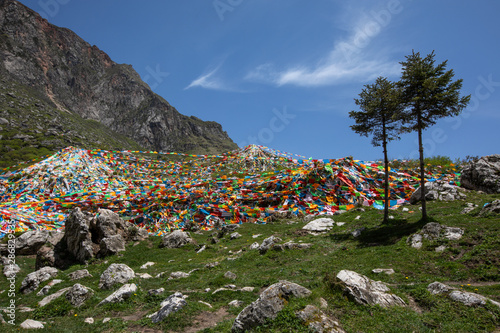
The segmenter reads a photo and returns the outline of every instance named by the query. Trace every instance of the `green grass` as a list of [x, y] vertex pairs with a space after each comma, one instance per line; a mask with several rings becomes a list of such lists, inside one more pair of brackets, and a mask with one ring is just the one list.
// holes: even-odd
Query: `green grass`
[[[65, 281], [52, 288], [51, 293], [77, 283], [68, 279], [68, 274], [84, 267], [94, 276], [77, 281], [95, 291], [94, 296], [79, 309], [72, 307], [63, 297], [41, 309], [36, 304], [42, 298], [35, 293], [49, 281], [45, 282], [35, 292], [27, 295], [16, 294], [16, 304], [34, 308], [33, 312], [17, 313], [16, 321], [18, 325], [27, 318], [38, 319], [47, 322], [45, 332], [131, 332], [149, 329], [182, 332], [196, 325], [197, 317], [224, 309], [226, 313], [215, 327], [206, 328], [201, 332], [229, 332], [235, 317], [243, 309], [229, 307], [227, 303], [238, 298], [245, 306], [257, 299], [260, 291], [280, 280], [295, 282], [311, 290], [313, 295], [303, 300], [292, 299], [278, 317], [251, 332], [308, 332], [307, 328], [293, 314], [308, 304], [319, 305], [319, 297], [324, 298], [328, 303], [325, 313], [339, 322], [347, 332], [492, 332], [500, 327], [500, 308], [490, 304], [484, 307], [467, 307], [440, 295], [432, 295], [425, 289], [429, 283], [440, 281], [464, 290], [479, 293], [500, 303], [500, 246], [498, 238], [500, 231], [500, 220], [498, 216], [478, 217], [479, 208], [468, 214], [459, 214], [467, 202], [477, 203], [479, 207], [500, 197], [469, 192], [465, 201], [428, 203], [428, 212], [433, 221], [449, 226], [465, 228], [465, 235], [459, 241], [424, 241], [423, 249], [417, 250], [407, 246], [406, 238], [423, 227], [418, 206], [407, 206], [410, 212], [403, 212], [401, 208], [390, 212], [395, 218], [382, 225], [383, 212], [370, 208], [363, 212], [353, 210], [333, 218], [337, 222], [347, 223], [323, 235], [315, 236], [300, 231], [306, 223], [299, 219], [277, 221], [267, 224], [243, 224], [238, 230], [242, 237], [231, 241], [228, 234], [214, 245], [209, 241], [215, 231], [191, 233], [196, 242], [178, 249], [159, 249], [160, 237], [152, 237], [140, 243], [129, 243], [124, 254], [91, 261], [88, 266], [75, 265], [56, 276]], [[384, 309], [378, 306], [362, 306], [349, 299], [338, 286], [335, 276], [342, 269], [353, 270], [370, 278], [388, 283], [392, 291], [413, 306]], [[98, 303], [119, 287], [107, 291], [98, 289], [99, 277], [111, 263], [125, 263], [137, 272], [147, 272], [153, 277], [162, 272], [168, 273], [160, 278], [131, 280], [139, 286], [138, 292], [125, 302], [97, 307]], [[187, 306], [161, 323], [153, 324], [146, 316], [158, 310], [160, 302], [177, 290], [187, 295]], [[247, 248], [255, 241], [260, 243], [273, 234], [284, 241], [312, 243], [312, 248], [304, 250], [270, 251], [263, 255]], [[26, 275], [34, 270], [35, 258], [21, 256], [16, 259], [22, 270], [16, 278], [17, 289]], [[255, 288], [253, 292], [233, 290], [213, 294], [213, 290], [232, 283], [238, 287], [251, 286]], [[188, 278], [168, 280], [169, 273], [177, 271], [188, 272], [197, 268]], [[372, 273], [373, 268], [393, 268], [396, 274], [390, 275]], [[165, 293], [159, 296], [149, 296], [147, 290], [165, 287]], [[366, 228], [358, 238], [353, 238], [351, 232], [361, 227]], [[233, 281], [223, 276], [229, 270], [238, 277]], [[2, 332], [17, 332], [17, 328], [3, 325]], [[0, 279], [0, 290], [8, 289], [4, 275]], [[93, 317], [96, 322], [90, 326], [82, 322], [87, 317]], [[157, 263], [145, 269], [139, 269], [147, 260]], [[434, 250], [438, 245], [445, 245], [448, 249], [439, 253]], [[4, 291], [0, 296], [1, 307], [8, 299]], [[204, 265], [218, 261], [219, 265], [209, 269]], [[195, 251], [203, 244], [208, 248], [199, 254]], [[108, 323], [101, 323], [105, 317], [113, 318]], [[211, 309], [199, 300], [211, 304]]]

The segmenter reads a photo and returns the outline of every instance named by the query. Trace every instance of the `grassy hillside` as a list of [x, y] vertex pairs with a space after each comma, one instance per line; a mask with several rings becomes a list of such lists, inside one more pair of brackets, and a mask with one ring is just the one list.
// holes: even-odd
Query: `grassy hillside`
[[[228, 234], [214, 245], [209, 240], [215, 231], [191, 233], [197, 244], [188, 245], [179, 249], [159, 249], [160, 237], [152, 237], [140, 243], [129, 243], [124, 254], [90, 262], [89, 266], [75, 265], [58, 275], [64, 282], [54, 286], [50, 293], [78, 282], [93, 289], [96, 294], [79, 309], [73, 308], [63, 297], [42, 308], [37, 307], [37, 302], [43, 298], [35, 293], [48, 282], [29, 295], [17, 294], [16, 305], [34, 308], [33, 312], [17, 313], [16, 321], [18, 325], [28, 317], [46, 322], [45, 332], [180, 332], [229, 332], [235, 317], [245, 306], [256, 300], [260, 291], [272, 284], [285, 279], [310, 289], [313, 293], [308, 299], [291, 300], [277, 318], [253, 332], [309, 332], [295, 317], [294, 312], [309, 304], [320, 305], [320, 296], [328, 302], [326, 313], [337, 320], [347, 332], [493, 332], [500, 329], [500, 308], [490, 304], [484, 307], [468, 307], [443, 296], [430, 294], [426, 289], [428, 284], [438, 281], [500, 301], [500, 220], [498, 216], [480, 217], [476, 214], [484, 204], [500, 197], [469, 192], [465, 201], [445, 202], [430, 202], [428, 208], [430, 216], [438, 223], [465, 229], [465, 235], [457, 241], [424, 242], [422, 249], [417, 250], [406, 244], [407, 237], [422, 228], [418, 206], [404, 206], [410, 209], [406, 213], [400, 208], [390, 212], [393, 217], [390, 224], [381, 225], [383, 213], [372, 208], [365, 211], [353, 210], [333, 218], [335, 222], [347, 222], [324, 234], [315, 237], [301, 230], [306, 223], [299, 219], [283, 219], [266, 225], [244, 224], [237, 230], [243, 237], [231, 241]], [[385, 309], [378, 306], [362, 306], [348, 299], [339, 288], [335, 276], [342, 269], [352, 270], [388, 284], [393, 292], [404, 299], [409, 306]], [[137, 273], [149, 273], [153, 278], [132, 280], [140, 289], [124, 303], [97, 307], [98, 303], [113, 292], [99, 290], [98, 285], [100, 275], [112, 263], [126, 263]], [[146, 316], [160, 309], [160, 302], [177, 290], [188, 296], [186, 308], [155, 325]], [[312, 248], [305, 250], [268, 251], [264, 256], [248, 247], [255, 241], [260, 243], [272, 234], [285, 241], [313, 243]], [[16, 283], [17, 289], [26, 275], [34, 270], [35, 257], [17, 257], [22, 270], [17, 276]], [[84, 267], [94, 276], [71, 282], [68, 274]], [[234, 291], [230, 290], [213, 293], [217, 288], [233, 283], [239, 288], [247, 286], [255, 287], [254, 292]], [[188, 278], [168, 280], [169, 273], [179, 271], [188, 272], [197, 269]], [[476, 203], [480, 207], [466, 215], [460, 214], [466, 202]], [[374, 268], [393, 268], [396, 274], [390, 275], [371, 273]], [[149, 296], [147, 290], [161, 288], [167, 290], [159, 296]], [[234, 299], [244, 301], [243, 307], [234, 308], [227, 305]], [[9, 289], [4, 275], [0, 279], [0, 290]], [[367, 228], [355, 239], [350, 233], [362, 227]], [[2, 326], [4, 332], [18, 332], [18, 327]], [[238, 277], [234, 280], [223, 277], [228, 270]], [[157, 263], [144, 270], [139, 267], [148, 261]], [[95, 324], [83, 323], [85, 317], [94, 317]], [[447, 249], [439, 253], [434, 250], [439, 245], [446, 245]], [[203, 244], [208, 248], [199, 254], [195, 251]], [[205, 264], [220, 262], [218, 266], [208, 269]], [[4, 291], [0, 296], [3, 305], [7, 297]], [[154, 278], [161, 272], [167, 272], [162, 278]], [[102, 323], [105, 317], [112, 318], [108, 323]], [[207, 327], [211, 321], [215, 326]]]

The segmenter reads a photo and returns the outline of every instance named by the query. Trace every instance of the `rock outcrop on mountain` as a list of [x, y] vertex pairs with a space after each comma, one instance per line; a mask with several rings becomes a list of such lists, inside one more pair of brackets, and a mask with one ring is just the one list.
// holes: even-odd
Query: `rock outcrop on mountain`
[[[0, 0], [0, 72], [4, 86], [11, 83], [29, 89], [30, 94], [49, 104], [56, 109], [89, 120], [97, 121], [113, 131], [133, 140], [144, 148], [162, 151], [217, 153], [237, 149], [236, 145], [218, 123], [182, 115], [164, 99], [153, 92], [130, 65], [116, 63], [104, 52], [96, 46], [92, 46], [70, 30], [52, 25], [37, 13], [15, 0]], [[14, 109], [24, 107], [16, 104], [17, 91], [5, 91], [0, 94], [0, 98]], [[9, 112], [0, 114], [7, 127], [12, 125]], [[37, 105], [41, 108], [43, 103], [38, 102]], [[27, 141], [31, 138], [20, 138]]]

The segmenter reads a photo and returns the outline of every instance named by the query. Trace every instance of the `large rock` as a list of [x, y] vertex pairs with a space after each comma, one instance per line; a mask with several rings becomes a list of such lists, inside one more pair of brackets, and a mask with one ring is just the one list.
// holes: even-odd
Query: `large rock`
[[[450, 185], [449, 183], [442, 181], [435, 181], [433, 182], [426, 182], [424, 188], [425, 186], [425, 196], [426, 200], [431, 200], [450, 201], [462, 199], [466, 197], [464, 193], [462, 193], [463, 189], [455, 185]], [[411, 195], [410, 200], [409, 199], [410, 204], [414, 204], [418, 203], [421, 199], [421, 186]]]
[[121, 302], [129, 298], [135, 293], [137, 292], [137, 286], [134, 284], [125, 284], [109, 296], [107, 297], [98, 304], [98, 306], [103, 305], [109, 303], [114, 303]]
[[106, 209], [99, 209], [97, 215], [92, 221], [91, 228], [95, 230], [96, 235], [94, 235], [95, 242], [99, 244], [103, 239], [111, 237], [120, 234], [123, 238], [127, 238], [127, 230], [125, 222], [119, 216], [119, 215], [110, 210]]
[[436, 240], [443, 239], [454, 240], [458, 240], [464, 235], [464, 230], [460, 228], [454, 227], [448, 227], [435, 222], [430, 222], [423, 227], [420, 232], [412, 235], [407, 239], [407, 243], [412, 247], [417, 249], [421, 248], [423, 244], [423, 240]]
[[500, 193], [500, 157], [499, 153], [494, 155], [484, 156], [477, 160], [465, 165], [461, 173], [461, 177], [460, 181], [462, 187], [473, 190], [482, 191], [491, 194]]
[[69, 252], [75, 257], [78, 262], [83, 263], [94, 256], [93, 249], [92, 236], [90, 230], [90, 219], [78, 208], [74, 208], [66, 220], [65, 225], [65, 234], [63, 240]]
[[42, 307], [48, 304], [54, 300], [60, 297], [68, 292], [71, 288], [72, 287], [66, 287], [68, 288], [64, 288], [48, 296], [47, 296], [40, 301], [38, 303], [39, 306]]
[[98, 254], [99, 257], [103, 257], [116, 254], [119, 252], [125, 251], [125, 241], [121, 234], [117, 234], [102, 239], [100, 242], [100, 250]]
[[372, 280], [367, 277], [352, 271], [346, 270], [342, 270], [337, 274], [337, 278], [344, 284], [344, 291], [348, 293], [358, 303], [366, 305], [373, 305], [377, 304], [383, 307], [398, 306], [405, 306], [406, 304], [401, 298], [396, 295], [389, 293], [390, 289], [382, 282]]
[[30, 319], [27, 319], [21, 323], [20, 326], [21, 328], [26, 329], [43, 329], [44, 327], [43, 322], [38, 321]]
[[308, 231], [317, 233], [321, 232], [325, 232], [331, 230], [335, 224], [333, 220], [329, 218], [320, 218], [314, 220], [310, 222], [301, 229], [303, 229]]
[[305, 308], [297, 313], [297, 317], [301, 319], [304, 323], [306, 325], [314, 332], [323, 333], [321, 332], [330, 333], [346, 333], [340, 326], [338, 322], [333, 320], [324, 314], [321, 310], [316, 307], [312, 305], [307, 305]]
[[192, 242], [192, 240], [188, 233], [181, 230], [176, 230], [163, 237], [159, 247], [162, 248], [166, 247], [167, 248], [178, 248]]
[[176, 312], [183, 308], [187, 303], [185, 300], [186, 297], [180, 292], [176, 292], [165, 299], [161, 304], [161, 309], [157, 312], [152, 315], [151, 319], [153, 323], [157, 323], [163, 320], [167, 317], [172, 313]]
[[263, 243], [258, 247], [260, 254], [264, 254], [270, 249], [277, 243], [283, 241], [279, 238], [274, 236], [271, 236], [267, 238], [263, 241]]
[[114, 263], [109, 266], [103, 273], [100, 278], [99, 287], [101, 289], [110, 289], [114, 284], [119, 283], [127, 283], [131, 279], [135, 278], [135, 272], [131, 268], [124, 264], [118, 264]]
[[495, 215], [500, 214], [500, 199], [497, 199], [490, 203], [487, 203], [481, 210], [479, 214], [481, 216]]
[[452, 300], [460, 302], [468, 306], [483, 306], [490, 302], [494, 305], [500, 307], [500, 303], [492, 300], [482, 295], [457, 289], [444, 284], [437, 282], [435, 282], [428, 285], [427, 290], [433, 294], [444, 294], [448, 296]]
[[23, 280], [21, 285], [20, 290], [23, 294], [26, 294], [32, 292], [38, 288], [41, 283], [57, 275], [59, 271], [55, 268], [51, 267], [45, 267], [38, 270], [27, 275], [27, 277]]
[[82, 305], [95, 294], [93, 290], [82, 285], [78, 283], [77, 283], [67, 291], [66, 295], [66, 299], [74, 306], [76, 307], [80, 307]]
[[16, 238], [15, 247], [17, 255], [32, 255], [36, 253], [40, 247], [44, 245], [47, 241], [49, 237], [49, 231], [43, 230], [31, 230], [33, 231], [28, 231]]
[[264, 324], [267, 320], [276, 318], [278, 312], [282, 310], [291, 297], [295, 297], [302, 298], [310, 295], [311, 291], [295, 283], [285, 281], [281, 281], [265, 289], [258, 299], [246, 307], [239, 313], [232, 326], [232, 331], [235, 332], [245, 331], [260, 325]]
[[14, 262], [14, 260], [9, 259], [6, 257], [0, 257], [3, 267], [3, 271], [4, 275], [8, 278], [14, 277], [18, 274], [17, 273], [21, 271], [20, 267]]

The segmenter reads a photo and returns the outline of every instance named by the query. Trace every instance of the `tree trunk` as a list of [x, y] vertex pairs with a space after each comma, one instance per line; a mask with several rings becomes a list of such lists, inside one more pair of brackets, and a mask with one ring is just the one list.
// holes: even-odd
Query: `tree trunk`
[[422, 220], [427, 221], [428, 219], [426, 208], [425, 187], [425, 170], [423, 149], [422, 138], [421, 114], [419, 110], [417, 114], [418, 115], [417, 119], [418, 123], [418, 134], [419, 148], [420, 170], [420, 176], [421, 198], [422, 216]]
[[390, 197], [389, 188], [389, 176], [387, 150], [387, 146], [386, 133], [385, 122], [383, 125], [383, 143], [384, 163], [385, 169], [384, 178], [385, 182], [384, 187], [384, 217], [383, 222], [388, 222], [389, 210]]

